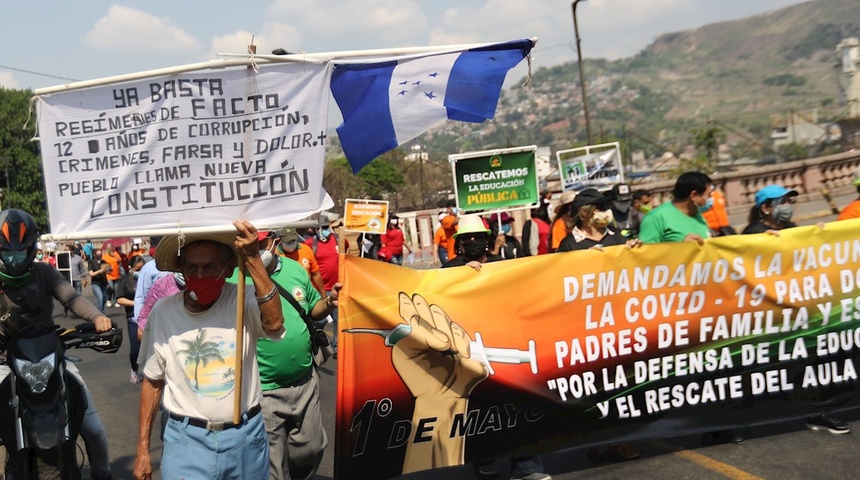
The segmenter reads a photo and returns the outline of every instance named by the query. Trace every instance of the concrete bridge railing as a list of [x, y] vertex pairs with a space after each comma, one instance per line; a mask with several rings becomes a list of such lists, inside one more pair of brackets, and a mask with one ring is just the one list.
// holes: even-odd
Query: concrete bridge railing
[[[821, 198], [822, 193], [827, 193], [833, 196], [848, 194], [856, 190], [852, 184], [854, 171], [860, 166], [860, 151], [852, 151], [832, 155], [736, 171], [709, 175], [725, 195], [727, 208], [731, 211], [748, 210], [753, 205], [756, 191], [768, 184], [778, 184], [798, 191], [801, 196], [798, 200], [802, 202]], [[675, 179], [659, 182], [636, 184], [634, 188], [641, 188], [649, 190], [654, 194], [653, 204], [658, 205], [671, 199]]]
[[[834, 197], [852, 194], [857, 189], [852, 184], [854, 171], [860, 166], [860, 150], [730, 172], [718, 173], [709, 175], [724, 193], [729, 214], [746, 214], [753, 204], [756, 191], [768, 184], [775, 183], [799, 191], [799, 202], [805, 202], [821, 199], [824, 192]], [[406, 238], [416, 253], [416, 260], [425, 262], [432, 259], [434, 226], [437, 220], [438, 208], [411, 212], [397, 212]], [[655, 206], [671, 199], [674, 180], [634, 184], [633, 189], [642, 188], [652, 192]], [[514, 219], [514, 234], [520, 238], [520, 229], [528, 217], [528, 210], [511, 212]], [[357, 255], [357, 247], [351, 252]]]

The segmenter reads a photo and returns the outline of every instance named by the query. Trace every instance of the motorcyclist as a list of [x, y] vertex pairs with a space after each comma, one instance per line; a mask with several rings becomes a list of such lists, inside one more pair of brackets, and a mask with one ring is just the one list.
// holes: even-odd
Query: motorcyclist
[[[39, 234], [37, 224], [31, 215], [19, 209], [0, 210], [0, 287], [2, 291], [0, 306], [13, 312], [12, 318], [18, 318], [25, 324], [54, 325], [53, 316], [54, 299], [80, 317], [93, 323], [97, 332], [106, 332], [112, 328], [111, 321], [79, 293], [62, 276], [58, 270], [45, 263], [34, 262]], [[92, 471], [92, 479], [111, 479], [110, 463], [106, 433], [96, 410], [92, 397], [75, 365], [69, 362], [67, 369], [83, 386], [86, 393], [87, 407], [81, 429], [81, 435], [85, 441]], [[11, 370], [5, 365], [0, 365], [0, 383], [8, 376]], [[8, 331], [15, 331], [27, 325], [6, 324], [2, 327]]]

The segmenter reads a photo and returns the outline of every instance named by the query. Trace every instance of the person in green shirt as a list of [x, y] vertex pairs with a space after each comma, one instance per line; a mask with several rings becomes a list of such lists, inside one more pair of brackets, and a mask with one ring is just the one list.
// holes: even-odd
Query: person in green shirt
[[685, 172], [677, 180], [673, 189], [673, 199], [655, 208], [645, 215], [640, 226], [639, 239], [644, 243], [653, 243], [694, 241], [701, 245], [710, 235], [708, 226], [701, 214], [714, 206], [711, 196], [714, 189], [713, 181], [705, 174], [698, 172]]
[[[270, 457], [270, 479], [312, 479], [323, 457], [327, 441], [320, 408], [319, 379], [313, 360], [310, 335], [306, 323], [290, 303], [284, 299], [281, 303], [284, 319], [284, 335], [279, 342], [264, 338], [257, 341], [257, 359], [263, 393], [261, 405], [268, 438]], [[314, 286], [308, 273], [300, 263], [275, 253], [280, 239], [280, 233], [275, 231], [258, 232], [260, 255], [272, 281], [288, 291], [314, 320], [324, 319], [336, 307], [341, 284], [335, 284], [329, 297], [323, 298]], [[237, 282], [237, 276], [235, 271], [228, 281]]]

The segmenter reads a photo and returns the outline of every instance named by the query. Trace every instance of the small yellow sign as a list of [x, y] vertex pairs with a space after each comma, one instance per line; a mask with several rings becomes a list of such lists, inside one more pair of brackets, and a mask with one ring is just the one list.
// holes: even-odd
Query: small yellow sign
[[344, 230], [351, 231], [378, 234], [382, 234], [386, 232], [386, 227], [388, 215], [388, 201], [345, 199]]

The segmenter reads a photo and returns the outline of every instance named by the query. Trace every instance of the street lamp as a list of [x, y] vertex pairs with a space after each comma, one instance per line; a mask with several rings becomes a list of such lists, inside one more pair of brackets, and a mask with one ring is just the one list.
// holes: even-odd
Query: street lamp
[[574, 0], [572, 4], [572, 10], [578, 60], [578, 65], [581, 88], [584, 115], [585, 119], [587, 138], [588, 144], [592, 146], [592, 137], [589, 112], [586, 89], [586, 84], [584, 78], [582, 56], [581, 51], [580, 38], [576, 13], [577, 4], [583, 0]]

